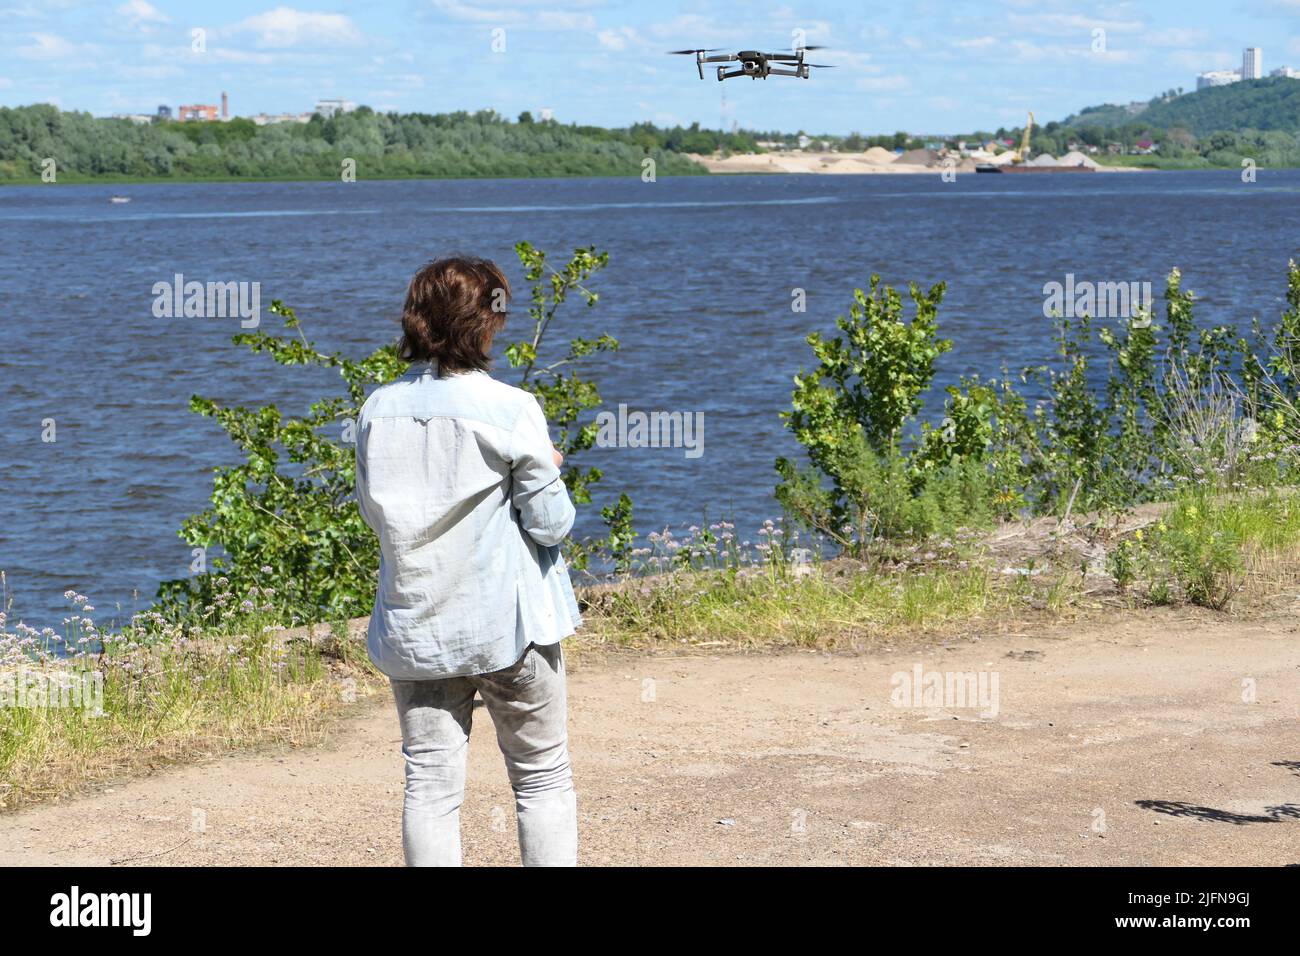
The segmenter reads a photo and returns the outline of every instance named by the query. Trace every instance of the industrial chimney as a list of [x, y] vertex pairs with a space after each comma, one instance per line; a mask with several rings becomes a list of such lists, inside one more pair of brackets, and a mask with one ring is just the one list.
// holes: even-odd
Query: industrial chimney
[[224, 90], [221, 95], [221, 110], [222, 120], [224, 121], [229, 118], [228, 107], [228, 95]]

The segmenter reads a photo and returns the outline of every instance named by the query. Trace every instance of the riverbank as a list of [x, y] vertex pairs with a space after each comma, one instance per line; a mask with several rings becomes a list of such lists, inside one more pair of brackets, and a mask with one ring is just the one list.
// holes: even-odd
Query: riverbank
[[[312, 176], [298, 175], [272, 177], [250, 176], [136, 176], [118, 175], [84, 176], [60, 172], [55, 183], [46, 183], [38, 176], [15, 179], [0, 178], [0, 186], [101, 185], [273, 183], [341, 182], [338, 174]], [[638, 178], [643, 170], [639, 167], [617, 172], [540, 173], [535, 176], [503, 175], [425, 175], [421, 174], [370, 176], [357, 175], [356, 181], [384, 182], [391, 181], [465, 181], [550, 179], [561, 180]], [[709, 174], [702, 166], [698, 171], [683, 174], [681, 171], [657, 174], [665, 177], [685, 175], [689, 177]]]
[[[1291, 614], [1241, 623], [1196, 610], [1162, 609], [1008, 632], [978, 627], [944, 643], [893, 643], [855, 653], [810, 651], [750, 652], [686, 646], [633, 651], [570, 642], [570, 734], [579, 798], [582, 862], [594, 865], [1284, 865], [1300, 859], [1300, 791], [1287, 736], [1294, 725], [1297, 652]], [[81, 798], [0, 817], [0, 865], [400, 865], [401, 764], [396, 716], [385, 690], [355, 707], [320, 748], [274, 747], [93, 789]], [[488, 716], [476, 708], [466, 801], [461, 811], [467, 864], [516, 863], [511, 796]], [[997, 717], [969, 708], [896, 706], [890, 695], [918, 667], [924, 672], [999, 675]]]
[[[1180, 542], [1179, 566], [1167, 565], [1157, 542], [1163, 528], [1185, 522], [1165, 505], [1144, 505], [1119, 518], [1096, 516], [1005, 524], [962, 547], [926, 542], [892, 552], [887, 562], [832, 561], [737, 568], [677, 570], [579, 589], [587, 625], [565, 650], [575, 669], [597, 664], [612, 654], [656, 659], [681, 653], [874, 653], [906, 647], [909, 653], [945, 652], [978, 637], [1157, 627], [1177, 614], [1218, 629], [1270, 627], [1294, 610], [1300, 575], [1300, 526], [1289, 498], [1258, 497], [1201, 504], [1196, 519], [1206, 540], [1231, 536], [1240, 558], [1191, 561]], [[0, 707], [0, 812], [65, 801], [136, 777], [268, 745], [308, 749], [330, 738], [339, 718], [388, 686], [364, 655], [365, 618], [308, 628], [278, 629], [233, 595], [218, 595], [212, 625], [181, 627], [145, 617], [138, 631], [106, 638], [107, 653], [68, 664], [52, 657], [33, 669], [43, 674], [102, 673], [102, 717], [71, 706]], [[5, 646], [0, 677], [19, 669], [13, 647]]]
[[[741, 174], [774, 173], [837, 175], [914, 175], [923, 174], [938, 175], [947, 169], [937, 161], [910, 154], [900, 157], [877, 147], [864, 153], [844, 153], [797, 151], [776, 151], [760, 154], [733, 154], [725, 157], [690, 154], [690, 158], [715, 174]], [[961, 174], [974, 173], [979, 162], [967, 158], [952, 167], [952, 172]], [[1096, 172], [1132, 172], [1147, 171], [1134, 166], [1099, 165]]]
[[[860, 154], [832, 152], [780, 151], [722, 156], [690, 154], [684, 156], [695, 168], [689, 172], [679, 169], [669, 172], [657, 172], [657, 176], [732, 174], [915, 175], [941, 173], [946, 168], [937, 163], [900, 162], [884, 158], [881, 151]], [[238, 176], [138, 176], [115, 174], [88, 176], [60, 171], [55, 184], [76, 185], [133, 185], [163, 183], [260, 183], [337, 182], [340, 175]], [[536, 176], [486, 174], [480, 175], [450, 175], [422, 174], [367, 176], [358, 173], [357, 181], [459, 180], [567, 179], [640, 177], [643, 169], [639, 166], [623, 172], [602, 171], [574, 173], [539, 172]], [[1120, 165], [1102, 161], [1097, 164], [1096, 172], [1148, 172], [1163, 169], [1214, 169], [1208, 166], [1163, 166], [1155, 161]], [[53, 185], [35, 175], [23, 178], [0, 178], [0, 186]], [[974, 173], [977, 161], [968, 159], [953, 166], [953, 173]]]

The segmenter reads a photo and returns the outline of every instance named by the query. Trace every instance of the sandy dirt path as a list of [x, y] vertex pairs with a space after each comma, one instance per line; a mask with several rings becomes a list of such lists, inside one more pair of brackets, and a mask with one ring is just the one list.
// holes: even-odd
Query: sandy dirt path
[[[940, 646], [896, 647], [859, 654], [616, 654], [588, 660], [571, 674], [571, 735], [580, 802], [583, 862], [590, 864], [1102, 864], [1277, 865], [1300, 862], [1300, 641], [1291, 618], [1244, 624], [1206, 624], [1172, 614]], [[400, 864], [401, 779], [396, 718], [382, 693], [337, 725], [325, 747], [228, 757], [93, 791], [79, 799], [0, 817], [0, 864]], [[475, 711], [469, 791], [462, 814], [466, 863], [514, 863], [513, 807], [488, 716]], [[891, 704], [892, 676], [919, 665], [927, 672], [981, 672], [998, 675], [997, 715], [981, 717], [980, 708], [901, 708]], [[191, 832], [197, 815], [206, 822], [202, 833]]]

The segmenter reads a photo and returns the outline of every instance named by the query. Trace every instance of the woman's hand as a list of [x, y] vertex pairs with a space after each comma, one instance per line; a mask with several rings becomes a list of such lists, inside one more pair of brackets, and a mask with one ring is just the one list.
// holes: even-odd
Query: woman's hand
[[552, 444], [552, 452], [554, 464], [558, 468], [562, 467], [564, 459], [563, 455]]

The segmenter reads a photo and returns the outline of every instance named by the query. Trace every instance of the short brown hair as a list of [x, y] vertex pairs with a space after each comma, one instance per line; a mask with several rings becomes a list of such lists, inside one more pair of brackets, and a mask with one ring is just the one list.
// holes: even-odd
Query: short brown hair
[[495, 263], [478, 257], [452, 256], [433, 261], [419, 270], [410, 282], [401, 320], [403, 332], [399, 347], [400, 358], [413, 363], [434, 362], [440, 374], [474, 370], [486, 371], [490, 366], [488, 350], [491, 339], [504, 325], [506, 320], [505, 305], [509, 302], [510, 292], [507, 279]]

